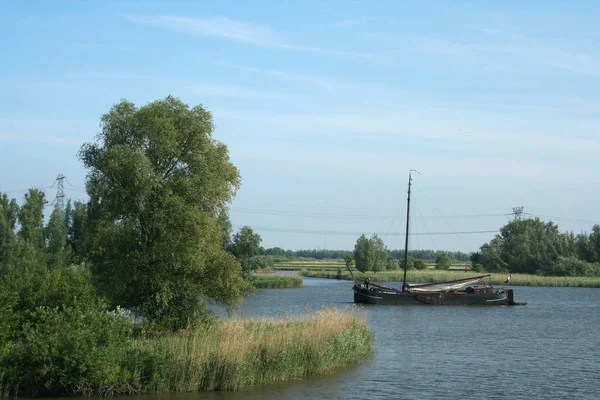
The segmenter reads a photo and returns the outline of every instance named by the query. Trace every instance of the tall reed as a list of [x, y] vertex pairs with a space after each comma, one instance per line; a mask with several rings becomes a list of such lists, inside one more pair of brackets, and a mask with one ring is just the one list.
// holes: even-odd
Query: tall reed
[[283, 320], [234, 320], [201, 326], [194, 330], [162, 338], [133, 341], [130, 351], [128, 368], [131, 372], [129, 386], [133, 392], [237, 390], [252, 386], [278, 382], [316, 374], [327, 373], [347, 364], [355, 362], [373, 350], [374, 334], [366, 325], [365, 316], [355, 311], [332, 309], [325, 309], [312, 316]]

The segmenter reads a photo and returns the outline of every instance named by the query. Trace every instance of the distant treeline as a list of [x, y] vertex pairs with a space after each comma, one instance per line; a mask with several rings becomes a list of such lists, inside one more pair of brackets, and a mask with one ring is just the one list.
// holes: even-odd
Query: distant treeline
[[[307, 258], [319, 260], [330, 259], [343, 259], [346, 254], [354, 252], [351, 250], [324, 250], [320, 249], [290, 250], [285, 250], [279, 247], [275, 247], [266, 249], [266, 255], [278, 257], [297, 258]], [[433, 250], [409, 250], [409, 256], [418, 259], [434, 262], [439, 255], [446, 254], [454, 261], [468, 263], [470, 259], [471, 254], [455, 251], [457, 252]], [[398, 260], [403, 258], [404, 250], [388, 250], [389, 255]]]

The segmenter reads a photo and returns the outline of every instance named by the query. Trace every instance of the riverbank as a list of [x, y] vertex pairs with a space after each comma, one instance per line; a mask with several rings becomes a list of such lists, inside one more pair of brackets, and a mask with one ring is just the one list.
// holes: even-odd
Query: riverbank
[[[39, 361], [59, 369], [50, 369], [45, 372], [57, 376], [13, 376], [10, 369], [0, 372], [0, 393], [7, 396], [24, 381], [37, 382], [39, 386], [22, 388], [25, 395], [37, 394], [64, 395], [106, 395], [169, 392], [236, 390], [331, 372], [341, 367], [354, 363], [373, 351], [374, 333], [367, 327], [365, 315], [357, 311], [327, 308], [312, 315], [290, 319], [260, 320], [233, 320], [201, 325], [194, 329], [180, 331], [174, 334], [148, 333], [143, 336], [119, 343], [95, 363], [95, 371], [79, 371], [77, 357], [64, 346], [49, 350]], [[48, 394], [43, 382], [50, 382], [54, 390]], [[102, 344], [98, 343], [94, 353], [103, 354]]]
[[[577, 287], [600, 288], [600, 277], [565, 277], [545, 276], [526, 274], [512, 274], [512, 278], [510, 282], [510, 286], [534, 286], [557, 287]], [[419, 271], [410, 269], [407, 273], [407, 282], [440, 282], [456, 280], [466, 278], [472, 276], [484, 275], [488, 273], [479, 273], [471, 271], [466, 272], [462, 271], [426, 270]], [[372, 281], [387, 282], [392, 281], [403, 282], [403, 270], [397, 270], [395, 271], [387, 271], [375, 273], [369, 272], [364, 274], [357, 271], [353, 271], [354, 276], [358, 281], [362, 280], [366, 277], [370, 277]], [[351, 280], [353, 279], [348, 271], [308, 270], [304, 269], [300, 271], [300, 275], [307, 277], [312, 277]], [[485, 278], [481, 281], [486, 284], [499, 285], [503, 285], [507, 277], [507, 274], [492, 273], [490, 277]]]
[[253, 278], [251, 282], [252, 286], [257, 289], [278, 288], [298, 288], [303, 287], [303, 281], [302, 277], [298, 276], [267, 275], [260, 275], [256, 274]]

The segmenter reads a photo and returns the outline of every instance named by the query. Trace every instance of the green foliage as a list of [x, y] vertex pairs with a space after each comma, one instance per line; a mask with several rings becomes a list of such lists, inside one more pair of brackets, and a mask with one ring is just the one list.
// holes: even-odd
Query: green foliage
[[600, 263], [592, 263], [581, 260], [575, 257], [559, 257], [555, 263], [543, 266], [537, 273], [541, 275], [552, 276], [600, 276]]
[[231, 240], [232, 229], [232, 225], [227, 213], [222, 211], [218, 218], [218, 222], [221, 230], [222, 238], [222, 242], [221, 247], [225, 250], [229, 249], [232, 243]]
[[[473, 269], [481, 269], [491, 272], [535, 273], [569, 275], [573, 273], [594, 274], [595, 269], [584, 263], [595, 263], [599, 261], [597, 255], [600, 248], [600, 227], [596, 225], [589, 236], [582, 234], [576, 236], [571, 233], [559, 233], [557, 225], [551, 222], [542, 222], [538, 218], [512, 221], [501, 228], [500, 233], [489, 242], [480, 247], [480, 251], [470, 256]], [[582, 263], [576, 262], [578, 256]]]
[[266, 253], [267, 255], [271, 255], [277, 257], [285, 257], [286, 255], [286, 254], [285, 250], [279, 247], [276, 247], [272, 248], [266, 249]]
[[367, 238], [364, 234], [360, 236], [355, 245], [354, 254], [353, 252], [356, 268], [361, 272], [370, 271], [377, 272], [397, 268], [396, 260], [390, 256], [388, 251], [381, 238], [379, 238], [375, 233], [371, 238]]
[[354, 260], [351, 253], [346, 253], [344, 256], [344, 263], [347, 269], [350, 269], [354, 264]]
[[389, 271], [398, 269], [400, 264], [399, 265], [399, 261], [389, 254], [385, 254], [385, 270]]
[[384, 244], [382, 239], [378, 237], [375, 233], [370, 240], [372, 244], [373, 253], [374, 259], [372, 265], [372, 271], [377, 272], [385, 270], [387, 266], [388, 256], [386, 247]]
[[353, 257], [354, 255], [355, 265], [358, 270], [362, 272], [371, 271], [373, 270], [373, 264], [375, 260], [375, 255], [372, 241], [363, 234], [358, 239], [355, 245]]
[[45, 234], [47, 246], [47, 251], [49, 256], [48, 261], [49, 268], [56, 268], [61, 267], [67, 264], [70, 256], [67, 246], [67, 224], [66, 213], [56, 204], [47, 224], [45, 230]]
[[449, 256], [445, 253], [441, 253], [436, 256], [435, 263], [436, 264], [435, 268], [437, 269], [441, 269], [448, 270], [451, 265], [452, 265], [452, 261]]
[[298, 288], [303, 286], [303, 279], [298, 276], [289, 276], [267, 275], [256, 275], [251, 278], [251, 283], [254, 288]]
[[[414, 265], [415, 259], [411, 256], [409, 255], [407, 258], [407, 265], [406, 269], [409, 270], [410, 270], [414, 269]], [[400, 262], [402, 266], [403, 269], [404, 267], [404, 258], [402, 258]]]
[[246, 277], [258, 269], [263, 269], [268, 267], [267, 260], [263, 255], [265, 253], [264, 249], [260, 246], [262, 240], [260, 236], [256, 233], [248, 226], [243, 226], [234, 236], [231, 244], [229, 247], [230, 252], [240, 261], [243, 273]]
[[2, 269], [2, 266], [9, 262], [13, 255], [16, 243], [15, 229], [19, 211], [16, 201], [13, 198], [10, 202], [6, 194], [1, 194], [0, 197], [0, 273]]
[[[458, 262], [465, 262], [469, 261], [470, 254], [465, 253], [458, 251], [451, 252], [451, 251], [432, 250], [422, 249], [416, 250], [409, 250], [409, 256], [431, 262], [434, 262], [437, 256], [443, 253], [447, 254], [452, 260], [456, 260]], [[404, 256], [404, 250], [390, 250], [391, 255], [398, 259], [403, 260]]]
[[29, 322], [24, 324], [18, 337], [5, 346], [0, 363], [3, 373], [4, 385], [11, 388], [18, 387], [21, 392], [36, 395], [76, 394], [110, 394], [114, 387], [122, 380], [120, 364], [124, 356], [122, 349], [131, 332], [132, 323], [128, 316], [120, 312], [107, 312], [100, 308], [90, 308], [87, 304], [81, 308], [77, 306], [62, 309], [45, 307], [37, 308], [31, 316], [35, 323]]
[[25, 199], [24, 203], [19, 210], [18, 218], [20, 226], [19, 236], [27, 243], [38, 249], [45, 249], [44, 230], [43, 221], [44, 217], [43, 212], [46, 203], [44, 191], [36, 189], [29, 189], [29, 192], [24, 195]]
[[67, 211], [67, 241], [71, 248], [75, 262], [80, 263], [86, 260], [88, 251], [89, 251], [86, 247], [86, 232], [88, 228], [87, 222], [88, 220], [88, 213], [86, 204], [76, 201], [75, 201], [72, 208]]
[[229, 160], [226, 146], [211, 137], [213, 126], [212, 115], [201, 106], [191, 108], [172, 96], [138, 108], [127, 100], [115, 105], [102, 119], [102, 130], [95, 143], [87, 143], [81, 149], [80, 156], [88, 170], [87, 190], [90, 198], [87, 223], [93, 276], [98, 288], [115, 305], [120, 305], [172, 329], [183, 327], [206, 314], [203, 301], [216, 301], [229, 305], [241, 300], [248, 284], [242, 279], [240, 263], [222, 250], [223, 234], [216, 216], [223, 215], [240, 182], [238, 170]]
[[472, 271], [477, 272], [486, 272], [486, 271], [483, 266], [483, 265], [479, 263], [474, 263], [476, 264], [472, 264], [471, 269]]
[[428, 268], [428, 266], [426, 261], [421, 259], [414, 259], [413, 265], [416, 270], [423, 270]]

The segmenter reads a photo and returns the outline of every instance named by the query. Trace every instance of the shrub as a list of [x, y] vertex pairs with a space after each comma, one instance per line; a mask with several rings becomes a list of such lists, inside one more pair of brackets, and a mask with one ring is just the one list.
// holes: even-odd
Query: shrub
[[452, 262], [449, 256], [445, 253], [442, 253], [437, 256], [435, 261], [436, 265], [435, 268], [438, 269], [448, 270], [452, 263]]
[[123, 356], [121, 349], [131, 333], [132, 321], [122, 310], [108, 312], [100, 308], [92, 309], [76, 306], [63, 309], [42, 307], [35, 311], [33, 317], [36, 323], [26, 322], [17, 338], [5, 346], [0, 362], [0, 367], [4, 372], [3, 387], [16, 388], [21, 392], [34, 395], [81, 394], [112, 394], [122, 380], [120, 363]]
[[427, 269], [428, 266], [426, 261], [421, 259], [415, 259], [413, 263], [415, 269], [418, 270], [422, 270]]
[[600, 276], [600, 263], [591, 263], [580, 260], [575, 257], [558, 257], [556, 262], [543, 265], [537, 272], [538, 275], [557, 276]]

